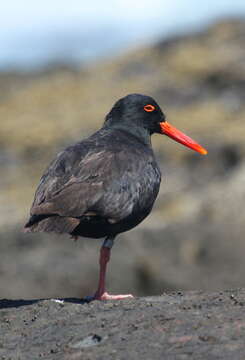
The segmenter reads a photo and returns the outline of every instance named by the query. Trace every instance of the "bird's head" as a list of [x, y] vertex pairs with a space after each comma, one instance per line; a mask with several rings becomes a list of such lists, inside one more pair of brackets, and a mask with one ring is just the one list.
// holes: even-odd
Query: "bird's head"
[[105, 122], [105, 126], [124, 129], [125, 131], [129, 131], [143, 137], [151, 135], [155, 133], [163, 134], [188, 147], [204, 155], [207, 154], [207, 150], [192, 139], [168, 123], [165, 116], [160, 107], [152, 97], [139, 94], [129, 94], [116, 102], [111, 110], [106, 117]]

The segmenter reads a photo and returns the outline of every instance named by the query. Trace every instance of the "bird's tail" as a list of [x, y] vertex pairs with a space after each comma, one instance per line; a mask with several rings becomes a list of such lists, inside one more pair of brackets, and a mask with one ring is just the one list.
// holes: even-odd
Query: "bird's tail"
[[49, 232], [66, 233], [70, 233], [79, 225], [80, 221], [79, 219], [70, 217], [62, 217], [55, 215], [32, 215], [29, 220], [25, 225], [23, 231], [26, 232]]

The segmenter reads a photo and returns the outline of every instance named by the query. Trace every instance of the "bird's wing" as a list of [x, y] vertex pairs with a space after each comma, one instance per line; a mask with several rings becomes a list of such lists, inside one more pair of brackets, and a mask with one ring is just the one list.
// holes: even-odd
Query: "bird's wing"
[[152, 207], [159, 189], [160, 179], [160, 173], [156, 165], [154, 158], [148, 153], [143, 153], [137, 149], [122, 149], [121, 151], [113, 155], [110, 168], [107, 174], [109, 175], [105, 180], [103, 184], [104, 188], [104, 193], [96, 205], [96, 210], [104, 217], [114, 220], [115, 222], [123, 219], [135, 212], [145, 210]]
[[148, 154], [143, 154], [139, 151], [130, 151], [127, 147], [116, 152], [108, 149], [89, 149], [72, 147], [59, 154], [42, 177], [36, 193], [31, 211], [31, 215], [35, 215], [56, 214], [62, 216], [78, 217], [82, 216], [87, 212], [92, 212], [97, 215], [118, 221], [127, 216], [138, 206], [144, 206], [144, 202], [149, 203], [153, 193], [154, 201], [158, 191], [158, 185], [152, 183], [156, 181], [156, 170], [153, 164], [154, 159]]

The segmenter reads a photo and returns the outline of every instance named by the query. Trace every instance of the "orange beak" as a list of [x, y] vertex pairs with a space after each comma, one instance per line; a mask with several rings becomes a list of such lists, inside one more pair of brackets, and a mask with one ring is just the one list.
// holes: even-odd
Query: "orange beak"
[[166, 122], [160, 122], [161, 133], [188, 147], [202, 154], [202, 155], [206, 155], [208, 153], [207, 150], [200, 145], [192, 139], [165, 121]]

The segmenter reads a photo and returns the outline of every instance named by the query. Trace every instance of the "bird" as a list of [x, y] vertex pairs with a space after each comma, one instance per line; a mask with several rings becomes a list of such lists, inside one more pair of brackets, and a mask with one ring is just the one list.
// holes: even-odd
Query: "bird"
[[69, 234], [75, 239], [82, 237], [100, 239], [104, 239], [100, 250], [98, 287], [94, 295], [90, 296], [90, 300], [116, 300], [132, 298], [132, 294], [118, 295], [111, 295], [106, 290], [106, 271], [114, 241], [117, 235], [133, 228], [143, 221], [150, 213], [158, 194], [161, 181], [161, 173], [152, 148], [151, 139], [152, 134], [163, 134], [188, 147], [204, 155], [208, 154], [207, 150], [166, 121], [166, 117], [157, 102], [151, 96], [134, 93], [125, 96], [117, 101], [106, 116], [101, 128], [89, 137], [69, 146], [58, 154], [47, 168], [42, 177], [36, 191], [30, 213], [30, 217], [24, 228], [24, 232], [52, 232]]

